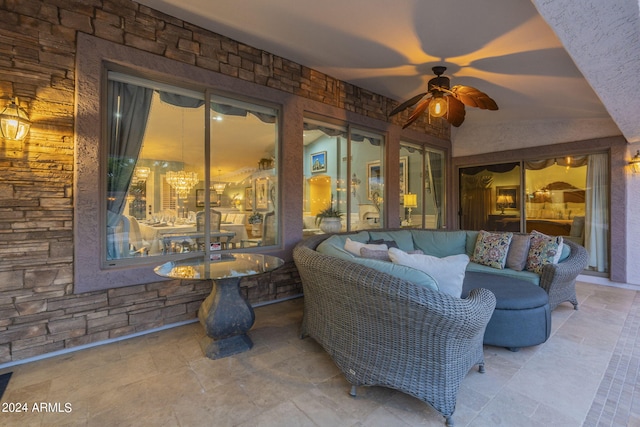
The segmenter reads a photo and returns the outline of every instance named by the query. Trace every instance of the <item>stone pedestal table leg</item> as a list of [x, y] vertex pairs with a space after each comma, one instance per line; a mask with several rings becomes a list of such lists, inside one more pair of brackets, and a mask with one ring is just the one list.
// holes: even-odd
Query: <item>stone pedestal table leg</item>
[[203, 349], [207, 357], [214, 359], [221, 358], [246, 351], [252, 348], [253, 344], [247, 333], [254, 324], [255, 316], [253, 309], [240, 293], [239, 283], [241, 277], [230, 277], [232, 278], [217, 279], [213, 282], [211, 294], [205, 299], [200, 308], [198, 314], [200, 322], [204, 327], [209, 338], [203, 344]]

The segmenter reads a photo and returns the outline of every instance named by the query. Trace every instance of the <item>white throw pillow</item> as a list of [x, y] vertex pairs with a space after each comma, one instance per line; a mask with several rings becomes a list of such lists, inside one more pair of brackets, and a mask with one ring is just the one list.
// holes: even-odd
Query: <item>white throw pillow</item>
[[344, 249], [352, 254], [357, 256], [361, 256], [360, 249], [365, 248], [372, 250], [382, 250], [386, 251], [388, 249], [387, 245], [383, 244], [370, 244], [362, 243], [354, 241], [349, 238], [346, 238]]
[[459, 298], [461, 295], [466, 268], [469, 262], [469, 257], [465, 254], [454, 255], [441, 258], [428, 255], [418, 254], [409, 254], [397, 248], [390, 248], [388, 252], [392, 262], [398, 264], [414, 268], [422, 271], [434, 278], [438, 285], [438, 289], [443, 292]]

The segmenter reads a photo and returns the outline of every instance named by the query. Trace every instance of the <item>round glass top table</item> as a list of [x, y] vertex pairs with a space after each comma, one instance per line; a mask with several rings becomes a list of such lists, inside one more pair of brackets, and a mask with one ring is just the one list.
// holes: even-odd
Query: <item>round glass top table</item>
[[255, 316], [253, 309], [246, 299], [241, 295], [239, 284], [242, 277], [256, 275], [271, 271], [283, 265], [283, 260], [273, 256], [259, 254], [239, 253], [213, 254], [216, 259], [206, 261], [204, 256], [169, 262], [163, 264], [155, 268], [154, 272], [162, 277], [174, 279], [212, 280], [212, 291], [202, 304], [198, 312], [198, 317], [206, 332], [208, 338], [203, 345], [203, 349], [207, 357], [214, 359], [221, 358], [246, 351], [252, 348], [253, 344], [247, 333], [254, 324]]

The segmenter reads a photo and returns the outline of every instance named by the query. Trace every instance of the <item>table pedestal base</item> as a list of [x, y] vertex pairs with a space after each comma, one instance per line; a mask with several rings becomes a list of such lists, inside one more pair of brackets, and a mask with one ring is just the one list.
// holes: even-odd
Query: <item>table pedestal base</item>
[[214, 359], [221, 358], [246, 351], [252, 348], [253, 344], [251, 340], [246, 334], [251, 328], [255, 320], [255, 315], [253, 309], [241, 295], [239, 286], [240, 278], [233, 277], [214, 280], [211, 293], [202, 304], [198, 313], [199, 320], [204, 327], [208, 337], [214, 340], [205, 339], [201, 344], [207, 357]]

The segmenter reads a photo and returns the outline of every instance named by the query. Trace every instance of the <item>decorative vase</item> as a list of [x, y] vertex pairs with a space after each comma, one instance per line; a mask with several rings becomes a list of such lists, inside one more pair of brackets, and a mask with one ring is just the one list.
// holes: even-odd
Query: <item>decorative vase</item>
[[322, 219], [319, 228], [325, 233], [336, 233], [341, 231], [342, 226], [340, 218], [332, 217], [326, 217]]

